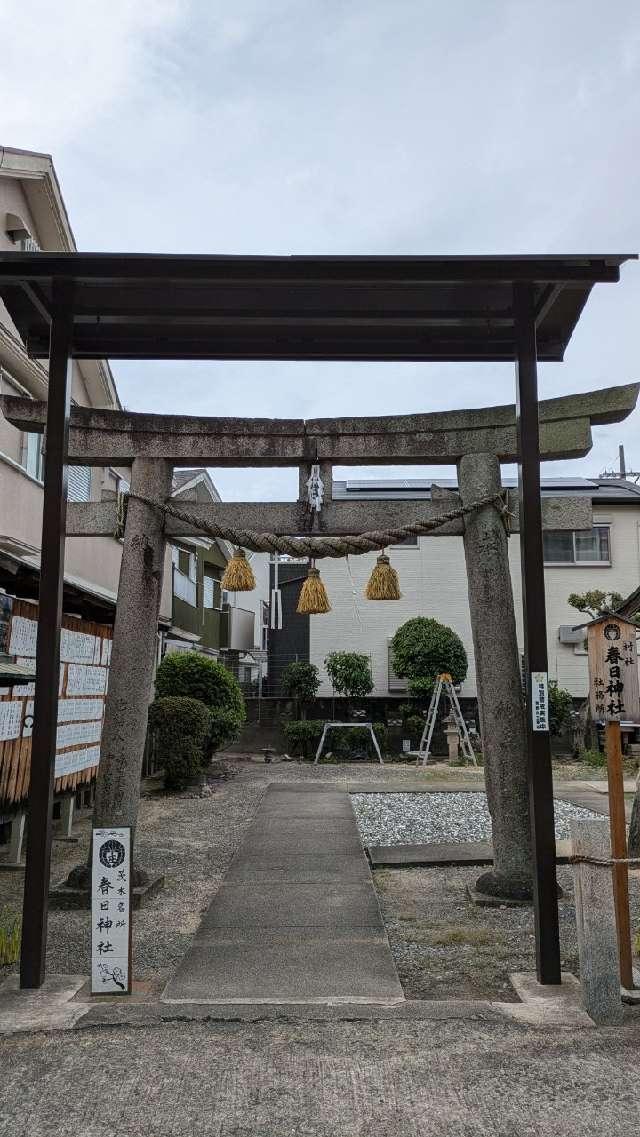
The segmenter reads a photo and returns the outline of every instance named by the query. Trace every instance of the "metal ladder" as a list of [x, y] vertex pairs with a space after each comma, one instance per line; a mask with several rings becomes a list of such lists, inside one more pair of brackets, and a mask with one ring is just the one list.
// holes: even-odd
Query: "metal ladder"
[[464, 757], [476, 767], [477, 762], [468, 731], [453, 684], [451, 674], [442, 672], [438, 676], [430, 701], [427, 718], [420, 742], [417, 760], [418, 765], [422, 757], [422, 765], [426, 765], [430, 754], [431, 743], [436, 721], [439, 703], [443, 689], [451, 702], [453, 717], [460, 734], [460, 744]]

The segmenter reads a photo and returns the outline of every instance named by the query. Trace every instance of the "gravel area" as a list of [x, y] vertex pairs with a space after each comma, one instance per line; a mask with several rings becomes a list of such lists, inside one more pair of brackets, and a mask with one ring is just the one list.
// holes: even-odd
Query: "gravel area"
[[[362, 840], [365, 845], [396, 845], [435, 842], [461, 842], [486, 840], [491, 838], [491, 821], [485, 792], [397, 793], [358, 793], [350, 795]], [[555, 800], [556, 834], [557, 839], [569, 839], [569, 818], [593, 818], [599, 816], [591, 811], [560, 800]]]
[[[141, 801], [137, 839], [138, 863], [152, 874], [165, 873], [165, 888], [145, 907], [133, 914], [133, 960], [135, 979], [152, 979], [162, 987], [190, 945], [191, 939], [254, 815], [268, 783], [257, 769], [257, 777], [239, 775], [235, 780], [215, 784], [213, 793], [203, 798], [194, 793], [168, 793], [148, 782]], [[66, 974], [89, 974], [89, 911], [50, 911], [47, 963], [47, 971]], [[63, 881], [71, 868], [87, 859], [91, 819], [86, 815], [73, 827], [80, 840], [74, 845], [53, 841], [51, 881]], [[22, 904], [23, 873], [0, 873], [0, 905], [20, 912]]]

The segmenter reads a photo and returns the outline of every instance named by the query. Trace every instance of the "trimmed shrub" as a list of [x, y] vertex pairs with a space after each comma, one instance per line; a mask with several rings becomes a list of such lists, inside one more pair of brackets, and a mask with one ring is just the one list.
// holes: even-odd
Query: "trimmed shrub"
[[404, 719], [403, 725], [403, 729], [406, 733], [412, 742], [419, 743], [425, 726], [425, 719], [419, 715], [413, 714]]
[[364, 697], [370, 694], [374, 687], [371, 671], [370, 659], [368, 655], [354, 652], [331, 652], [324, 661], [328, 676], [335, 692], [339, 695], [350, 697]]
[[156, 699], [149, 708], [149, 724], [156, 737], [157, 751], [165, 772], [165, 789], [183, 790], [190, 778], [194, 777], [207, 761], [206, 751], [211, 729], [211, 712], [201, 701], [192, 698], [177, 696]]
[[409, 680], [409, 690], [412, 695], [423, 696], [430, 693], [437, 675], [444, 672], [450, 673], [455, 684], [463, 682], [467, 674], [468, 662], [466, 652], [460, 637], [449, 627], [427, 617], [414, 617], [398, 628], [392, 640], [393, 669], [396, 675]]
[[173, 697], [185, 697], [198, 700], [206, 705], [211, 712], [208, 748], [210, 754], [224, 747], [237, 738], [246, 717], [245, 703], [238, 682], [224, 665], [199, 652], [172, 652], [165, 656], [158, 668], [156, 678], [156, 694], [158, 698]]
[[288, 721], [283, 727], [283, 731], [288, 747], [292, 752], [307, 759], [314, 756], [324, 728], [324, 722], [320, 720], [307, 720]]
[[290, 698], [295, 699], [298, 707], [302, 704], [315, 698], [321, 682], [317, 667], [311, 663], [303, 661], [295, 661], [288, 664], [282, 672], [282, 686], [285, 694]]

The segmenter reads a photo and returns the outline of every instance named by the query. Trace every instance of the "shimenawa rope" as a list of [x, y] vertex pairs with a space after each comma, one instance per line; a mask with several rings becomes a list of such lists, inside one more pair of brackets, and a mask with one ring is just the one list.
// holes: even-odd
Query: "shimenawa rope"
[[[341, 558], [347, 555], [358, 555], [400, 544], [409, 537], [423, 535], [490, 505], [497, 505], [508, 527], [509, 516], [506, 491], [501, 491], [440, 514], [437, 518], [415, 522], [398, 528], [370, 531], [357, 535], [338, 537], [325, 536], [295, 538], [222, 526], [204, 520], [187, 510], [177, 507], [172, 500], [161, 503], [145, 496], [133, 493], [124, 496], [143, 503], [214, 538], [228, 541], [233, 544], [256, 552], [268, 552], [315, 558]], [[123, 513], [119, 504], [118, 515], [119, 523]], [[122, 536], [119, 525], [116, 535]]]

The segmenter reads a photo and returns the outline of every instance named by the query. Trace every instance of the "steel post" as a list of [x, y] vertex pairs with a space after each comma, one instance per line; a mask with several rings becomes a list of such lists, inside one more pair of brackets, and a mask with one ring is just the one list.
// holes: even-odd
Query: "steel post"
[[48, 907], [60, 660], [60, 628], [62, 612], [67, 494], [67, 454], [71, 385], [71, 345], [73, 325], [73, 284], [67, 281], [54, 281], [50, 347], [47, 417], [45, 439], [44, 483], [34, 718], [28, 810], [28, 832], [23, 910], [20, 973], [20, 988], [39, 988], [45, 979]]
[[516, 352], [516, 409], [519, 458], [520, 537], [524, 636], [526, 709], [529, 797], [532, 838], [534, 906], [537, 974], [540, 984], [559, 984], [561, 979], [556, 870], [556, 855], [552, 771], [549, 729], [535, 723], [532, 690], [532, 673], [542, 673], [548, 679], [543, 547], [542, 538], [536, 334], [533, 284], [526, 283], [514, 284], [514, 301]]

